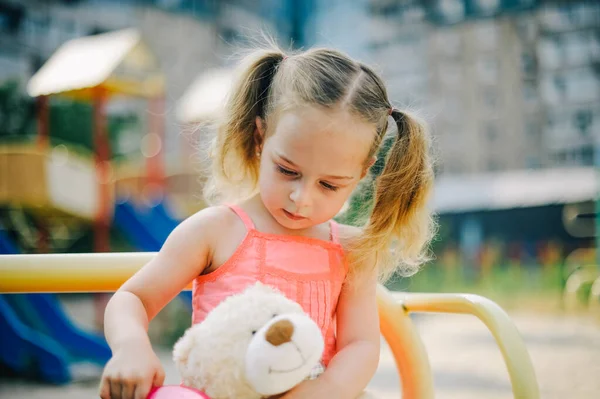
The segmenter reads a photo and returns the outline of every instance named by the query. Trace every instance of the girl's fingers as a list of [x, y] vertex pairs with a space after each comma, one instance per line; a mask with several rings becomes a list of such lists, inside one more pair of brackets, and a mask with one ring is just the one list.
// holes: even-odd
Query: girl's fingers
[[150, 391], [152, 385], [152, 381], [150, 379], [146, 379], [141, 382], [137, 385], [135, 390], [135, 394], [132, 399], [146, 399]]
[[159, 368], [156, 373], [154, 379], [154, 383], [153, 381], [154, 386], [162, 386], [164, 382], [165, 378], [165, 373], [163, 369], [161, 368]]
[[134, 399], [134, 393], [136, 386], [134, 381], [127, 381], [122, 384], [121, 395], [121, 399]]
[[99, 397], [102, 399], [111, 399], [111, 395], [110, 392], [111, 390], [110, 385], [107, 379], [103, 378], [100, 388], [99, 393]]
[[122, 386], [120, 381], [116, 381], [114, 379], [110, 381], [110, 394], [109, 398], [112, 399], [122, 399]]

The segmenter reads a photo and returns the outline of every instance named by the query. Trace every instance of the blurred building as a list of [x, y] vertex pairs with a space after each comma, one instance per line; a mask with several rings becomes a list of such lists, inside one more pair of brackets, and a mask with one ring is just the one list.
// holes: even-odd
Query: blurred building
[[[468, 174], [519, 169], [593, 165], [594, 137], [600, 135], [600, 3], [592, 0], [356, 0], [222, 0], [7, 0], [0, 3], [0, 80], [15, 76], [25, 82], [62, 43], [76, 37], [128, 27], [137, 27], [161, 61], [167, 77], [167, 110], [173, 105], [203, 70], [236, 62], [233, 55], [240, 46], [247, 45], [264, 30], [275, 35], [283, 46], [306, 47], [321, 45], [336, 47], [373, 66], [380, 71], [388, 84], [391, 99], [400, 106], [408, 106], [422, 113], [433, 125], [439, 174]], [[167, 155], [177, 162], [179, 125], [171, 111], [167, 116]]]
[[[466, 174], [520, 169], [594, 165], [594, 137], [600, 136], [600, 69], [600, 3], [588, 0], [560, 1], [520, 0], [441, 0], [429, 1], [407, 0], [370, 0], [347, 2], [322, 0], [313, 10], [326, 17], [315, 17], [309, 28], [315, 43], [339, 47], [379, 68], [389, 85], [390, 96], [396, 102], [421, 112], [433, 124], [439, 174]], [[352, 27], [341, 16], [347, 15], [352, 22]]]

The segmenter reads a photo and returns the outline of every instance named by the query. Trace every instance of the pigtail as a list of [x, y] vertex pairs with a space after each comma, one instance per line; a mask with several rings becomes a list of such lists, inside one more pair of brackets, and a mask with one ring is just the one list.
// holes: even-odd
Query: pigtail
[[427, 203], [433, 184], [433, 172], [429, 156], [429, 142], [426, 131], [425, 125], [407, 113], [393, 109], [391, 115], [397, 126], [397, 136], [389, 150], [384, 168], [375, 183], [373, 205], [369, 219], [363, 229], [364, 234], [357, 241], [353, 253], [354, 261], [360, 264], [376, 256], [375, 262], [380, 279], [385, 280], [395, 272], [405, 276], [417, 273], [419, 265], [428, 260], [424, 250], [433, 234], [433, 220], [427, 207]]
[[270, 106], [270, 90], [273, 79], [284, 56], [283, 52], [276, 50], [264, 50], [255, 52], [245, 59], [241, 73], [230, 94], [223, 113], [225, 118], [220, 125], [212, 146], [211, 153], [213, 168], [213, 174], [205, 189], [205, 195], [209, 203], [226, 200], [237, 199], [251, 195], [256, 188], [258, 179], [259, 159], [257, 152], [258, 142], [256, 132], [256, 117], [260, 116], [264, 120]]

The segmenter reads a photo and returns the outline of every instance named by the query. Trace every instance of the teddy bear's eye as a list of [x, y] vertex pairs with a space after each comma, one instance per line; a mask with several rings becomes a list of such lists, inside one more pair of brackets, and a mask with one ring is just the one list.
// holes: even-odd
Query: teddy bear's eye
[[255, 335], [257, 331], [258, 330], [254, 330], [251, 332], [253, 336], [254, 335]]

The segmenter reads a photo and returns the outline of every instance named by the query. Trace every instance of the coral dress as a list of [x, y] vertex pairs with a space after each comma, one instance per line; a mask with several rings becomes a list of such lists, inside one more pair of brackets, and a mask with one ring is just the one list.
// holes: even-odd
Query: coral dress
[[347, 265], [343, 248], [338, 240], [338, 225], [331, 220], [331, 240], [327, 241], [308, 237], [286, 236], [264, 233], [256, 230], [250, 217], [238, 206], [229, 206], [243, 222], [248, 230], [246, 236], [230, 258], [214, 272], [199, 276], [194, 280], [192, 298], [193, 312], [192, 319], [193, 323], [200, 323], [212, 309], [228, 296], [239, 293], [257, 281], [270, 285], [280, 290], [284, 295], [300, 304], [321, 329], [325, 342], [325, 348], [322, 361], [325, 367], [336, 352], [335, 314], [338, 300], [347, 271]]

